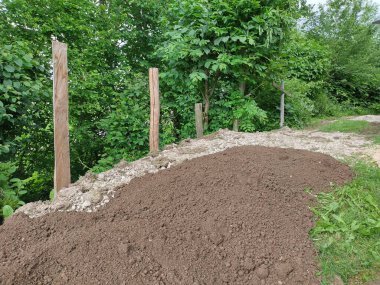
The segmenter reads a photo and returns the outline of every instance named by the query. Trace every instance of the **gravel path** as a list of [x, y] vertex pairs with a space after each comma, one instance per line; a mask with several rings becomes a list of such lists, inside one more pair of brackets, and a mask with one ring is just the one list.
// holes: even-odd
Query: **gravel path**
[[374, 123], [380, 123], [380, 115], [366, 115], [362, 116], [359, 116], [351, 118], [349, 119], [352, 120], [357, 120], [366, 121]]

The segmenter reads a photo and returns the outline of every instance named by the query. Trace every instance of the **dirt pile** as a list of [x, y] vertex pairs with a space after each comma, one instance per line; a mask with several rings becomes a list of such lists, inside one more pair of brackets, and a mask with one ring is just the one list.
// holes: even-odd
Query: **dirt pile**
[[315, 193], [327, 189], [333, 183], [340, 184], [352, 178], [348, 167], [326, 155], [299, 150], [246, 146], [191, 160], [157, 173], [134, 179], [127, 185], [117, 190], [107, 206], [94, 213], [76, 212], [58, 212], [32, 219], [20, 213], [7, 221], [0, 229], [0, 284], [224, 284], [290, 284], [320, 284], [315, 274], [318, 268], [315, 250], [307, 235], [314, 222], [308, 206], [312, 197], [305, 189], [311, 187]]

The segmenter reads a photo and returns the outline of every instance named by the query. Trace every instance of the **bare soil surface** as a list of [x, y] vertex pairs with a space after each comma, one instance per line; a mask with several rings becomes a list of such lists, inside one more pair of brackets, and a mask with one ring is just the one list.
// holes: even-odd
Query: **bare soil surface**
[[115, 198], [96, 212], [55, 212], [32, 219], [20, 212], [0, 226], [0, 284], [133, 284], [234, 284], [271, 285], [275, 284], [304, 285], [320, 284], [320, 280], [315, 276], [318, 268], [315, 250], [308, 234], [313, 225], [313, 216], [308, 206], [312, 203], [313, 195], [307, 193], [306, 188], [312, 188], [314, 193], [330, 189], [331, 184], [342, 184], [352, 178], [350, 168], [327, 155], [301, 150], [245, 146], [193, 159], [157, 173], [135, 178], [126, 185], [114, 192]]

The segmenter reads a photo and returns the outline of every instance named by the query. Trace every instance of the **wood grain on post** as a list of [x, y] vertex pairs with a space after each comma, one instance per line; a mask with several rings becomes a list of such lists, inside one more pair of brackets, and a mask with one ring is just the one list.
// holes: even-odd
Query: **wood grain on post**
[[197, 138], [199, 138], [203, 137], [203, 118], [202, 107], [202, 103], [196, 103], [195, 106], [195, 112], [196, 130]]
[[149, 68], [149, 75], [150, 97], [150, 136], [149, 141], [150, 147], [150, 151], [153, 155], [159, 151], [159, 126], [160, 110], [159, 87], [159, 74], [157, 68]]
[[281, 95], [280, 112], [280, 128], [283, 128], [284, 124], [284, 120], [285, 106], [285, 96], [284, 89], [285, 91], [284, 85], [284, 81], [282, 81], [281, 84], [281, 89], [282, 93]]
[[68, 113], [69, 104], [68, 99], [68, 78], [67, 55], [67, 45], [54, 40], [52, 42], [53, 70], [53, 96], [54, 130], [54, 144], [55, 158], [54, 181], [54, 189], [56, 193], [63, 188], [68, 187], [71, 181], [70, 164], [69, 134]]

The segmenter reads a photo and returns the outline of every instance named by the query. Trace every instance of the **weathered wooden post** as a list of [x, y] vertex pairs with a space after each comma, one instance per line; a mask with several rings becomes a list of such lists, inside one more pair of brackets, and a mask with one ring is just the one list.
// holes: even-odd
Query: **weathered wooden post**
[[195, 112], [196, 130], [197, 138], [199, 138], [203, 137], [203, 120], [202, 107], [202, 103], [196, 103], [195, 106]]
[[233, 124], [233, 131], [234, 131], [238, 132], [239, 130], [239, 120], [238, 119], [234, 119]]
[[53, 71], [53, 102], [54, 124], [54, 144], [55, 158], [54, 181], [54, 188], [55, 194], [63, 188], [68, 187], [71, 181], [70, 166], [69, 132], [68, 115], [69, 102], [68, 101], [68, 78], [67, 55], [67, 45], [56, 40], [52, 40]]
[[284, 124], [285, 102], [285, 94], [284, 81], [281, 81], [281, 89], [282, 93], [281, 95], [280, 112], [280, 128], [283, 128]]
[[156, 154], [159, 150], [159, 126], [160, 110], [159, 87], [159, 77], [158, 68], [149, 68], [149, 75], [150, 97], [150, 136], [149, 140], [150, 146], [150, 154]]

